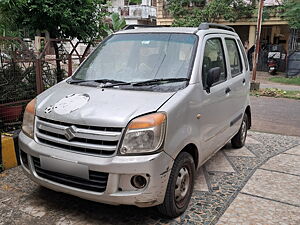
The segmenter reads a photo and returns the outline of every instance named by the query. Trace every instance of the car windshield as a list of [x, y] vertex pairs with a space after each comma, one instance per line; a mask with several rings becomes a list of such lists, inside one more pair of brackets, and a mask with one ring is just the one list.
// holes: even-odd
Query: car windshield
[[197, 39], [196, 35], [190, 34], [162, 33], [143, 33], [139, 34], [120, 34], [114, 35], [106, 41], [101, 44], [77, 71], [72, 77], [73, 81], [77, 80], [82, 81], [116, 81], [120, 82], [133, 83], [163, 79], [172, 79], [172, 85], [174, 85], [174, 79], [179, 82], [183, 82], [185, 78], [189, 78], [192, 63], [193, 51]]

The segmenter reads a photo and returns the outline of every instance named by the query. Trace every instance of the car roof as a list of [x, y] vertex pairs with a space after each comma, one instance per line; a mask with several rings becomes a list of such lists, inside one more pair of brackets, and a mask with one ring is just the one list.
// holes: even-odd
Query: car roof
[[147, 32], [152, 33], [156, 32], [177, 33], [191, 33], [191, 34], [198, 30], [194, 27], [151, 27], [147, 28], [143, 27], [137, 27], [134, 29], [123, 30], [116, 33], [143, 33]]
[[141, 27], [137, 27], [133, 29], [122, 30], [115, 33], [118, 34], [124, 34], [143, 33], [175, 33], [194, 34], [202, 35], [211, 34], [225, 34], [237, 36], [238, 35], [234, 32], [227, 30], [223, 29], [211, 28], [204, 30], [199, 30], [199, 28], [195, 27], [147, 27], [149, 28]]

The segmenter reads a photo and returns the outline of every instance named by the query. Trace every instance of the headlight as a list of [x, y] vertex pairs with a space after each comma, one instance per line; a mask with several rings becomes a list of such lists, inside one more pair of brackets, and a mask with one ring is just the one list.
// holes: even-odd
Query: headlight
[[130, 122], [127, 128], [123, 142], [120, 151], [121, 154], [130, 154], [149, 153], [154, 152], [159, 150], [163, 142], [165, 134], [166, 124], [166, 115], [163, 113], [154, 113], [148, 115], [142, 116], [135, 119]]
[[32, 138], [33, 138], [34, 127], [35, 109], [36, 103], [36, 99], [34, 99], [28, 103], [25, 110], [23, 119], [22, 130], [26, 135]]

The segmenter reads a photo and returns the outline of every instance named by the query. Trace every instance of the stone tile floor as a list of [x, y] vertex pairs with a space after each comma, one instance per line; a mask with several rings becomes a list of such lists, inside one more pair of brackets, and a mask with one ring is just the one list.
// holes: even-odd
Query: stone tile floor
[[236, 198], [223, 215], [218, 222], [218, 225], [225, 224], [289, 224], [300, 225], [300, 147], [299, 145], [291, 149], [270, 159], [258, 169], [243, 188]]
[[154, 208], [142, 209], [131, 206], [111, 206], [92, 202], [49, 190], [36, 185], [23, 174], [20, 167], [6, 171], [0, 174], [0, 225], [19, 224], [55, 224], [59, 225], [70, 224], [194, 224], [300, 224], [300, 138], [253, 132], [249, 132], [245, 148], [239, 149], [232, 149], [229, 144], [215, 155], [199, 170], [191, 203], [187, 211], [180, 217], [173, 220], [161, 219]]

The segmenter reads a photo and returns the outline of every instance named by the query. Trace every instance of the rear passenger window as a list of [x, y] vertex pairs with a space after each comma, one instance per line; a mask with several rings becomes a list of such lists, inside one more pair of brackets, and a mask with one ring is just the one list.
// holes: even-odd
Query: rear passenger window
[[236, 41], [233, 39], [225, 39], [226, 45], [227, 47], [230, 64], [231, 72], [232, 77], [234, 77], [242, 73], [242, 67], [241, 58]]
[[246, 53], [245, 52], [244, 47], [241, 41], [239, 39], [238, 42], [239, 46], [242, 51], [242, 54], [244, 59], [244, 63], [247, 71], [249, 70], [249, 65]]
[[202, 78], [203, 86], [204, 88], [208, 87], [207, 83], [207, 79], [209, 70], [218, 67], [220, 67], [221, 71], [221, 75], [219, 81], [215, 82], [215, 84], [220, 83], [223, 81], [225, 81], [227, 77], [226, 70], [224, 53], [221, 39], [219, 38], [215, 38], [207, 40], [205, 47], [203, 62], [202, 73]]

